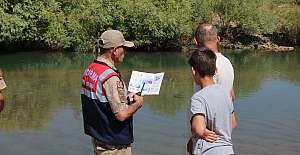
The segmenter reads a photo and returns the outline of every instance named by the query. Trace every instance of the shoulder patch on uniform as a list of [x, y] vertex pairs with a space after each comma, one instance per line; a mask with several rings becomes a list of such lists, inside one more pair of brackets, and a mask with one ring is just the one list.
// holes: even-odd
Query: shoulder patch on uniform
[[123, 82], [119, 81], [117, 81], [116, 85], [117, 83], [117, 89], [119, 97], [121, 102], [127, 102], [127, 99], [125, 95]]
[[124, 89], [124, 86], [122, 82], [120, 81], [115, 82], [117, 83], [117, 88], [121, 88]]

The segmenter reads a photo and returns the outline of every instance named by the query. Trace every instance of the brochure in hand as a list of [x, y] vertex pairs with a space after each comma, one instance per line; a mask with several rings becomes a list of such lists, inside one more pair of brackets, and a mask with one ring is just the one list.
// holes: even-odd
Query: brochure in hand
[[[131, 76], [129, 84], [128, 91], [133, 92], [140, 92], [142, 91], [142, 94], [147, 95], [158, 95], [159, 93], [162, 81], [163, 80], [164, 72], [160, 73], [148, 73], [144, 72], [136, 71], [133, 70]], [[140, 89], [143, 87], [143, 90]], [[142, 86], [144, 85], [144, 87]]]

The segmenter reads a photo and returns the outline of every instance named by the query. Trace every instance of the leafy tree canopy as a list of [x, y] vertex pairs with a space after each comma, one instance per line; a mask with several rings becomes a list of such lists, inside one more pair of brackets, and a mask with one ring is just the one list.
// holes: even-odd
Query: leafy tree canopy
[[[42, 0], [2, 0], [0, 3], [0, 46], [7, 50], [16, 50], [25, 47], [58, 50], [92, 51], [95, 42], [102, 32], [108, 29], [117, 29], [123, 32], [126, 39], [131, 40], [135, 43], [136, 48], [153, 50], [158, 49], [179, 49], [188, 46], [192, 43], [192, 35], [194, 30], [199, 23], [208, 22], [215, 24], [219, 28], [221, 37], [231, 39], [241, 35], [272, 34], [276, 34], [279, 40], [285, 37], [290, 39], [289, 43], [299, 44], [299, 32], [300, 26], [298, 16], [300, 15], [299, 10], [299, 0], [236, 0], [154, 0], [150, 1], [146, 0]], [[278, 7], [283, 4], [288, 7]]]

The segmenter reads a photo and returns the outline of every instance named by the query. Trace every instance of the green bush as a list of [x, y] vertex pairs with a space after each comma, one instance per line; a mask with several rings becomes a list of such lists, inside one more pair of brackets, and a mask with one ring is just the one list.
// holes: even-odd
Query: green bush
[[[289, 41], [293, 41], [299, 44], [299, 4], [299, 0], [290, 1], [256, 0], [209, 0], [205, 1], [195, 0], [154, 0], [150, 1], [146, 0], [45, 0], [2, 0], [0, 3], [0, 47], [5, 47], [1, 49], [18, 49], [18, 47], [48, 48], [54, 50], [58, 50], [92, 51], [95, 42], [102, 32], [109, 29], [116, 29], [122, 31], [126, 39], [133, 41], [138, 49], [147, 49], [151, 50], [160, 49], [174, 49], [178, 50], [190, 45], [192, 41], [194, 30], [199, 23], [208, 22], [217, 25], [221, 36], [233, 40], [242, 35], [271, 34], [276, 33], [285, 35]], [[284, 12], [285, 7], [278, 7], [282, 3], [286, 6], [290, 8]]]
[[[81, 8], [77, 10], [73, 8], [68, 16], [75, 21], [78, 20], [83, 29], [81, 34], [85, 34], [86, 38], [85, 42], [92, 43], [96, 38], [100, 36], [102, 32], [108, 29], [117, 29], [123, 32], [126, 39], [131, 40], [135, 43], [136, 47], [142, 48], [153, 47], [161, 48], [180, 47], [185, 40], [182, 38], [189, 38], [192, 30], [190, 26], [187, 23], [191, 15], [187, 12], [191, 10], [191, 4], [190, 6], [187, 0], [186, 3], [180, 3], [180, 1], [168, 0], [163, 4], [156, 2], [150, 2], [146, 0], [138, 0], [134, 1], [130, 0], [123, 0], [107, 1], [103, 0], [101, 4], [97, 1], [92, 1], [81, 6]], [[180, 8], [184, 7], [184, 9]]]
[[61, 46], [66, 38], [65, 36], [61, 36], [62, 28], [58, 25], [62, 24], [62, 20], [63, 15], [61, 11], [58, 3], [54, 0], [46, 0], [42, 1], [36, 0], [28, 0], [20, 1], [14, 0], [16, 1], [5, 1], [1, 4], [0, 13], [2, 18], [0, 19], [1, 21], [0, 25], [1, 31], [0, 40], [2, 44], [9, 46], [16, 42], [26, 42], [32, 45], [38, 43], [42, 44], [46, 44], [55, 49], [58, 48], [64, 48], [64, 46]]
[[197, 1], [196, 7], [199, 11], [197, 15], [200, 19], [200, 21], [204, 21], [216, 24], [220, 29], [220, 35], [226, 38], [233, 38], [237, 36], [237, 35], [248, 34], [248, 35], [255, 34], [270, 33], [274, 31], [276, 21], [269, 10], [267, 10], [264, 1], [258, 0], [251, 0], [253, 1], [245, 0], [217, 0], [219, 1], [212, 0], [207, 1]]
[[271, 7], [271, 9], [273, 12], [274, 16], [276, 16], [278, 20], [276, 29], [274, 32], [274, 39], [276, 43], [280, 45], [284, 45], [295, 46], [300, 45], [300, 18], [299, 20], [300, 12], [300, 6], [298, 5], [289, 4], [287, 5], [279, 5]]

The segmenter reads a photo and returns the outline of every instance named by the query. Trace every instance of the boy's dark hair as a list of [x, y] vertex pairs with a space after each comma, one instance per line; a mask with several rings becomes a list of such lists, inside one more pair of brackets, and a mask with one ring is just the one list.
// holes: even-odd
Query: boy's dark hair
[[189, 65], [195, 69], [196, 70], [197, 70], [201, 77], [210, 76], [214, 76], [216, 68], [216, 56], [214, 52], [207, 48], [203, 47], [196, 50], [192, 53], [188, 61]]

